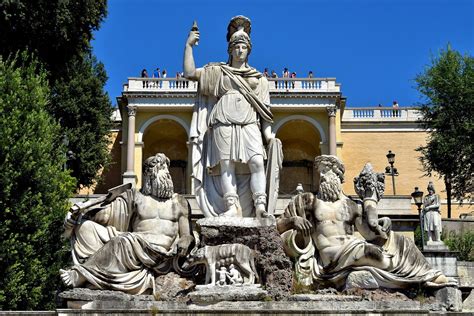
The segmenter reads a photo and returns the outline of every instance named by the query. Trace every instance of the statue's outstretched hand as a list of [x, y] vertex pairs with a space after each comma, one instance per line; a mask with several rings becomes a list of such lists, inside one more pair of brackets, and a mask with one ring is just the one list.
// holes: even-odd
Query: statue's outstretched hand
[[190, 246], [191, 246], [194, 241], [194, 237], [192, 236], [185, 236], [180, 238], [177, 244], [177, 249], [179, 257], [180, 256], [186, 256], [189, 251]]
[[193, 46], [199, 41], [199, 37], [200, 35], [199, 31], [190, 31], [188, 38], [186, 42], [186, 45]]
[[307, 236], [308, 234], [309, 236], [313, 229], [313, 226], [311, 222], [306, 219], [305, 219], [301, 217], [297, 216], [293, 218], [293, 225], [294, 229], [295, 229]]

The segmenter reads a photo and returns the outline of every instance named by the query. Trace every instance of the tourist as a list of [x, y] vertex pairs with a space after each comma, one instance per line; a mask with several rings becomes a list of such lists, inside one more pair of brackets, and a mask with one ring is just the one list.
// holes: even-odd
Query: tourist
[[[296, 79], [296, 72], [292, 72], [290, 76], [290, 78], [295, 79]], [[293, 80], [291, 81], [292, 87], [293, 90], [295, 87], [295, 80]]]
[[[142, 69], [141, 74], [141, 78], [147, 78], [149, 77], [146, 69]], [[142, 82], [143, 84], [143, 88], [148, 88], [148, 82], [147, 80], [143, 80]]]
[[[161, 78], [161, 71], [159, 67], [158, 67], [154, 70], [153, 74], [153, 78], [157, 79]], [[161, 81], [157, 80], [154, 81], [154, 86], [157, 87], [161, 86]]]
[[313, 79], [313, 72], [311, 71], [309, 71], [308, 76], [309, 81], [308, 82], [308, 88], [314, 88], [315, 86]]
[[264, 71], [263, 75], [267, 78], [271, 77], [270, 76], [268, 70], [268, 68], [265, 68]]
[[[282, 73], [282, 77], [285, 78], [289, 78], [290, 76], [288, 68], [284, 68], [283, 72]], [[288, 89], [288, 81], [284, 81], [285, 89]]]
[[393, 117], [397, 117], [401, 115], [400, 114], [399, 105], [397, 101], [393, 101], [392, 107], [393, 109]]
[[279, 88], [278, 87], [278, 80], [276, 80], [278, 77], [277, 72], [276, 74], [275, 70], [272, 70], [271, 73], [271, 78], [274, 78], [275, 80], [275, 89]]
[[[182, 81], [181, 80], [181, 74], [182, 73], [178, 72], [176, 74], [176, 85], [174, 85], [178, 88], [181, 88]], [[184, 87], [184, 81], [183, 83], [183, 89]]]

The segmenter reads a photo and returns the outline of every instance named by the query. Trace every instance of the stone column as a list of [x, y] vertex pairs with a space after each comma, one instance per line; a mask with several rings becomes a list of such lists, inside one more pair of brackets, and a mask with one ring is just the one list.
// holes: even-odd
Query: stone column
[[328, 123], [329, 129], [329, 154], [332, 155], [336, 155], [337, 151], [336, 136], [336, 111], [337, 111], [336, 107], [332, 106], [333, 107], [327, 107], [326, 109], [328, 114], [329, 124]]
[[123, 175], [123, 183], [132, 183], [133, 187], [136, 183], [136, 176], [134, 171], [135, 155], [135, 120], [137, 108], [136, 106], [127, 106], [128, 114], [128, 123], [127, 146], [127, 158], [126, 171]]

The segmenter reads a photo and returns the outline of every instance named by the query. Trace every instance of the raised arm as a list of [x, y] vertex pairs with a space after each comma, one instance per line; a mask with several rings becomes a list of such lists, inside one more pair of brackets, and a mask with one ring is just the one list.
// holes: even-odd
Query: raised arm
[[186, 42], [184, 51], [183, 68], [184, 73], [184, 77], [190, 80], [198, 81], [200, 77], [201, 69], [196, 69], [194, 60], [193, 51], [193, 47], [199, 39], [199, 31], [191, 31]]
[[177, 245], [178, 249], [178, 255], [185, 256], [191, 249], [195, 242], [192, 230], [190, 219], [189, 221], [190, 211], [189, 205], [187, 201], [182, 195], [177, 195], [173, 198], [176, 199], [176, 205], [179, 209], [178, 221], [179, 233], [179, 240]]
[[363, 238], [370, 242], [378, 243], [387, 240], [389, 234], [391, 230], [391, 220], [387, 217], [383, 217], [379, 218], [376, 216], [374, 221], [369, 222], [368, 213], [377, 214], [376, 207], [377, 209], [377, 202], [373, 200], [365, 200], [362, 205], [359, 204], [354, 207], [353, 211], [355, 216], [355, 220], [354, 222], [356, 230], [361, 234]]

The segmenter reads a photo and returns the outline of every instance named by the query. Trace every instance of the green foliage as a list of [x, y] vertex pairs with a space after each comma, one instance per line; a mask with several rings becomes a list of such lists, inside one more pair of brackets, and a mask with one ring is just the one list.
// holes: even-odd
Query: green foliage
[[106, 15], [107, 0], [90, 1], [86, 0], [38, 0], [34, 1], [20, 0], [7, 0], [0, 2], [0, 48], [0, 53], [4, 58], [13, 52], [27, 48], [36, 53], [41, 62], [45, 64], [47, 70], [51, 72], [52, 77], [59, 77], [72, 57], [79, 56], [90, 49], [90, 42], [93, 36], [93, 31], [97, 30]]
[[73, 179], [62, 168], [65, 158], [65, 149], [60, 145], [61, 135], [60, 127], [47, 111], [50, 93], [45, 72], [40, 69], [36, 61], [24, 54], [5, 61], [0, 57], [0, 229], [0, 309], [46, 309], [54, 306], [54, 296], [59, 283], [58, 269], [66, 265], [65, 259], [68, 255], [60, 238], [62, 222], [68, 207], [68, 198], [73, 188]]
[[471, 199], [474, 188], [474, 173], [472, 156], [474, 157], [473, 143], [474, 113], [474, 58], [468, 55], [464, 56], [453, 50], [448, 46], [446, 50], [441, 50], [439, 56], [433, 58], [432, 63], [424, 72], [416, 77], [417, 89], [426, 97], [426, 103], [421, 106], [420, 110], [422, 117], [420, 124], [423, 128], [427, 129], [429, 134], [427, 145], [422, 146], [417, 149], [422, 155], [420, 159], [426, 174], [431, 176], [434, 171], [444, 177], [447, 185], [448, 199], [450, 199], [449, 193], [452, 185], [452, 195], [457, 199]]
[[62, 127], [69, 140], [68, 150], [73, 151], [73, 157], [68, 163], [68, 167], [72, 169], [72, 174], [78, 181], [78, 185], [88, 186], [93, 184], [99, 170], [108, 165], [110, 157], [108, 148], [109, 142], [107, 136], [112, 126], [111, 117], [113, 109], [107, 94], [102, 91], [107, 79], [103, 65], [92, 58], [85, 56], [73, 60], [69, 66], [71, 73], [65, 78], [58, 79], [53, 86], [53, 97], [50, 112], [59, 120]]
[[443, 233], [442, 239], [451, 251], [458, 251], [457, 259], [461, 261], [474, 261], [474, 231], [468, 231], [458, 235], [455, 231], [451, 231], [447, 235]]
[[40, 0], [36, 1], [14, 0], [0, 2], [0, 55], [5, 58], [19, 50], [34, 51], [47, 72], [52, 89], [52, 95], [50, 111], [53, 115], [59, 121], [70, 141], [69, 150], [73, 152], [74, 158], [68, 165], [72, 170], [72, 174], [77, 180], [77, 186], [88, 186], [93, 183], [99, 170], [108, 165], [107, 136], [111, 123], [110, 118], [112, 107], [108, 96], [102, 91], [107, 79], [103, 65], [99, 63], [92, 57], [90, 43], [94, 31], [98, 29], [106, 14], [107, 0], [92, 1], [84, 0]]
[[416, 246], [421, 250], [422, 250], [422, 244], [421, 227], [419, 226], [417, 226], [414, 232], [414, 241]]

